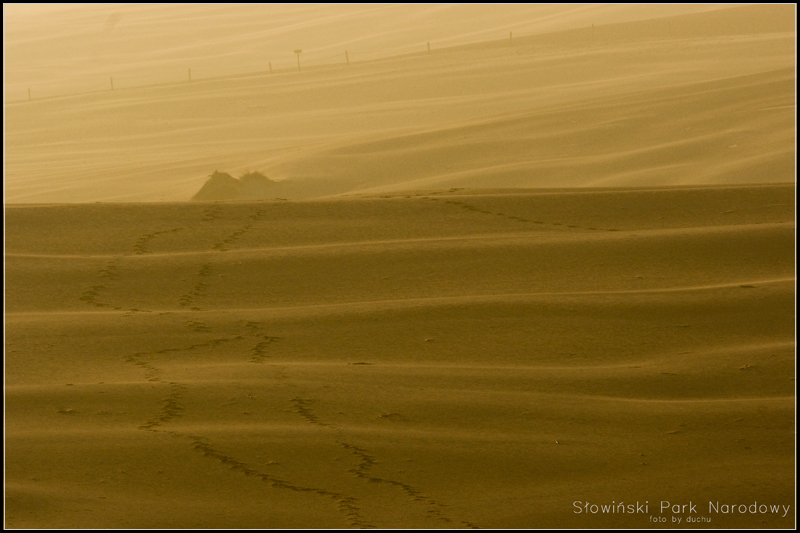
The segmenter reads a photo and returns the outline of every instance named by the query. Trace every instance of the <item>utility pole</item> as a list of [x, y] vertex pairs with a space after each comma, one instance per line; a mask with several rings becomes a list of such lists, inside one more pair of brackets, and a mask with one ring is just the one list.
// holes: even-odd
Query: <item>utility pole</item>
[[297, 55], [297, 59], [298, 71], [300, 71], [300, 54], [302, 51], [301, 49], [297, 49], [293, 52]]

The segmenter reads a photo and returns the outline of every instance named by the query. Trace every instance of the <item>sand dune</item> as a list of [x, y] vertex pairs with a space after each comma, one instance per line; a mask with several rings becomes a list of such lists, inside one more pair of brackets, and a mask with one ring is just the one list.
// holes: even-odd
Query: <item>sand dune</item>
[[278, 174], [314, 178], [341, 186], [371, 190], [402, 190], [411, 187], [533, 187], [558, 183], [563, 186], [730, 183], [791, 180], [794, 173], [794, 71], [789, 69], [756, 75], [641, 92], [573, 104], [543, 112], [477, 121], [471, 124], [343, 147], [316, 155], [305, 155], [272, 171]]
[[[20, 527], [647, 527], [661, 500], [690, 497], [718, 527], [792, 527], [794, 516], [707, 514], [707, 501], [791, 503], [793, 497], [794, 339], [794, 188], [791, 184], [738, 186], [565, 190], [431, 191], [397, 195], [289, 202], [7, 206], [6, 305], [6, 526]], [[574, 501], [649, 501], [649, 514], [576, 515]]]
[[[54, 6], [4, 4], [5, 138], [5, 526], [9, 528], [795, 528], [796, 38], [795, 5], [506, 5], [206, 5]], [[697, 511], [670, 511], [691, 502]]]
[[[506, 37], [511, 29], [519, 36], [673, 15], [719, 10], [726, 6], [704, 5], [663, 6], [651, 5], [507, 5], [501, 9], [488, 5], [326, 5], [252, 5], [231, 9], [218, 5], [165, 6], [147, 5], [73, 5], [44, 7], [36, 5], [4, 4], [6, 59], [6, 99], [24, 99], [27, 87], [49, 96], [95, 88], [115, 75], [120, 86], [184, 81], [187, 68], [192, 67], [196, 78], [265, 71], [270, 61], [276, 71], [295, 69], [294, 48], [303, 48], [303, 65], [315, 66], [345, 62], [344, 51], [349, 50], [353, 60], [371, 59], [425, 50], [428, 40], [437, 48], [451, 44], [480, 42]], [[770, 24], [759, 24], [759, 32], [771, 28]], [[748, 25], [744, 30], [752, 33], [755, 28]], [[759, 10], [768, 13], [777, 8]], [[784, 15], [783, 24], [791, 20]]]
[[[180, 201], [194, 197], [215, 169], [237, 177], [254, 170], [283, 183], [278, 198], [314, 197], [385, 188], [496, 187], [700, 184], [793, 181], [795, 34], [785, 22], [794, 19], [793, 5], [738, 8], [718, 15], [698, 13], [676, 20], [637, 21], [619, 25], [596, 25], [596, 40], [568, 30], [501, 42], [497, 41], [350, 64], [268, 74], [263, 67], [227, 77], [194, 77], [192, 83], [173, 78], [124, 84], [118, 75], [115, 89], [51, 98], [18, 99], [6, 106], [5, 196], [11, 202]], [[653, 24], [676, 28], [673, 36], [654, 31]], [[229, 35], [227, 45], [236, 49], [238, 41]], [[109, 77], [103, 74], [101, 90], [107, 87]]]

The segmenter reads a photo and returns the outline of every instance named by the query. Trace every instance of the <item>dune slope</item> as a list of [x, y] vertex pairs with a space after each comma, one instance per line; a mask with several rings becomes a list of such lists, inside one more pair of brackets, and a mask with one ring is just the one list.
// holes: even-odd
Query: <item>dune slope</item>
[[[495, 527], [649, 527], [661, 500], [691, 500], [716, 527], [794, 527], [794, 514], [709, 514], [707, 502], [789, 504], [794, 500], [794, 188], [791, 184], [737, 186], [560, 190], [431, 190], [313, 201], [7, 206], [6, 257], [6, 527]], [[649, 502], [649, 513], [576, 514], [575, 502], [595, 504]]]
[[315, 178], [343, 191], [351, 189], [383, 190], [434, 187], [545, 187], [556, 183], [560, 186], [607, 186], [746, 183], [793, 180], [794, 173], [794, 70], [788, 69], [754, 75], [634, 93], [600, 99], [589, 99], [544, 111], [478, 120], [463, 125], [350, 145], [303, 157], [269, 171], [277, 174]]
[[[269, 71], [263, 56], [249, 68], [216, 75], [194, 64], [204, 56], [215, 63], [236, 65], [241, 50], [259, 55], [272, 39], [252, 27], [261, 5], [223, 16], [222, 6], [200, 6], [184, 11], [168, 6], [136, 6], [122, 10], [149, 20], [129, 25], [125, 14], [110, 32], [54, 33], [43, 42], [30, 31], [10, 35], [15, 95], [25, 94], [20, 75], [82, 76], [94, 80], [92, 89], [40, 94], [34, 84], [31, 100], [10, 97], [6, 105], [5, 197], [10, 202], [183, 201], [195, 196], [215, 169], [236, 176], [256, 170], [281, 183], [281, 193], [266, 197], [309, 198], [369, 190], [454, 187], [539, 187], [793, 182], [796, 40], [794, 6], [750, 6], [648, 20], [620, 16], [624, 24], [597, 23], [593, 31], [586, 17], [613, 7], [582, 6], [569, 15], [581, 24], [559, 31], [542, 30], [503, 41], [472, 33], [465, 46], [447, 48], [434, 42], [430, 55], [420, 34], [429, 20], [453, 18], [452, 35], [470, 35], [464, 13], [482, 6], [440, 9], [377, 7], [362, 20], [398, 8], [397, 25], [407, 30], [387, 33], [371, 28], [394, 55], [367, 61], [354, 54], [350, 66], [343, 62]], [[47, 44], [77, 54], [71, 67], [27, 68]], [[543, 9], [534, 5], [502, 8], [484, 21], [506, 37], [509, 12]], [[308, 28], [345, 24], [347, 7], [331, 7]], [[277, 20], [305, 35], [306, 27], [289, 24], [297, 14], [287, 7]], [[549, 15], [518, 12], [514, 20], [546, 22]], [[391, 45], [404, 36], [414, 36], [416, 52]], [[124, 73], [149, 68], [159, 73], [127, 79]], [[172, 43], [163, 50], [150, 50], [151, 41]], [[205, 36], [189, 43], [184, 31]], [[306, 45], [291, 45], [281, 35], [287, 52]], [[693, 6], [667, 6], [676, 11]], [[91, 54], [99, 48], [110, 56]], [[92, 16], [99, 26], [105, 17]]]

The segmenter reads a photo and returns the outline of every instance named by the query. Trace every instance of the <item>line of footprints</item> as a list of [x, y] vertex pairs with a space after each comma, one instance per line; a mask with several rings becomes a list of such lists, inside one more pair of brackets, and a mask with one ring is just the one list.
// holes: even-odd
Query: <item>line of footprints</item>
[[[446, 204], [460, 207], [467, 210], [484, 214], [502, 217], [521, 222], [530, 223], [541, 225], [547, 225], [558, 226], [573, 229], [581, 229], [595, 231], [603, 231], [616, 232], [620, 229], [607, 228], [587, 227], [583, 226], [566, 224], [558, 222], [548, 222], [540, 220], [533, 220], [513, 215], [497, 212], [488, 211], [467, 203], [455, 200], [441, 200]], [[424, 197], [424, 199], [435, 201], [440, 201], [440, 199], [428, 196]], [[449, 192], [454, 192], [459, 189], [454, 189]]]
[[[163, 371], [156, 364], [159, 356], [219, 346], [228, 343], [243, 342], [250, 338], [257, 341], [249, 350], [249, 363], [262, 364], [268, 357], [272, 345], [281, 341], [281, 337], [262, 333], [263, 324], [256, 322], [246, 322], [243, 334], [217, 338], [189, 345], [133, 353], [124, 357], [125, 362], [136, 366], [144, 372], [145, 379], [165, 386], [167, 390], [160, 411], [138, 428], [144, 431], [162, 432], [190, 442], [193, 449], [205, 457], [217, 461], [246, 476], [258, 479], [277, 489], [312, 493], [334, 500], [337, 509], [353, 528], [374, 528], [363, 515], [357, 498], [322, 488], [301, 486], [273, 474], [261, 471], [213, 447], [208, 437], [183, 433], [166, 428], [171, 421], [181, 417], [186, 410], [183, 401], [187, 386], [178, 382], [162, 380]], [[346, 473], [367, 482], [387, 484], [396, 488], [414, 503], [427, 507], [426, 516], [449, 526], [458, 524], [443, 514], [443, 505], [406, 483], [374, 476], [371, 471], [377, 460], [365, 449], [334, 438], [333, 444], [340, 446], [357, 458], [358, 464]], [[109, 283], [118, 281], [120, 258], [115, 258], [102, 267], [97, 273], [102, 282], [85, 290], [79, 299], [90, 305], [118, 310], [123, 309], [104, 302], [101, 298]], [[194, 311], [201, 310], [196, 301], [204, 295], [213, 272], [213, 264], [203, 262], [197, 272], [198, 281], [178, 302], [181, 307]], [[320, 419], [313, 411], [311, 399], [294, 398], [290, 400], [294, 412], [308, 423], [320, 428], [331, 429], [332, 425]], [[141, 235], [132, 248], [136, 255], [146, 255], [151, 241], [161, 235], [178, 232], [183, 228], [175, 228]], [[247, 224], [220, 241], [211, 245], [213, 249], [225, 252], [230, 244], [252, 229], [252, 224]], [[198, 334], [211, 333], [212, 327], [198, 319], [189, 319], [184, 325]], [[220, 206], [210, 206], [203, 211], [203, 222], [212, 222], [222, 217]], [[250, 217], [255, 222], [265, 215], [264, 208], [256, 210]], [[474, 524], [462, 520], [461, 527], [476, 528]], [[132, 308], [129, 313], [142, 311]]]

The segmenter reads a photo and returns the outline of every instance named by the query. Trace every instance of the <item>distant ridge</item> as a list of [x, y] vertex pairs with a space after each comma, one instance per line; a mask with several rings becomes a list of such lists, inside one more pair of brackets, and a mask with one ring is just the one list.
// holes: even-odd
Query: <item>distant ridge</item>
[[[796, 9], [794, 4], [756, 4], [717, 9], [709, 11], [621, 22], [598, 24], [596, 28], [586, 26], [524, 35], [514, 36], [514, 46], [534, 46], [540, 49], [554, 49], [613, 43], [636, 42], [669, 39], [686, 39], [755, 34], [764, 34], [796, 31]], [[497, 39], [444, 47], [438, 53], [508, 47], [509, 39]]]
[[[504, 188], [691, 185], [794, 182], [794, 69], [783, 68], [759, 73], [651, 89], [581, 101], [564, 106], [494, 116], [435, 129], [366, 140], [302, 153], [266, 170], [287, 177], [285, 187], [304, 181], [310, 197], [313, 185], [329, 184], [325, 194], [455, 188]], [[287, 189], [283, 194], [292, 197]]]
[[200, 190], [191, 199], [195, 201], [216, 201], [249, 200], [273, 198], [279, 188], [278, 182], [271, 180], [259, 172], [248, 172], [237, 179], [226, 173], [215, 170]]
[[[40, 31], [42, 54], [66, 48], [72, 36], [87, 34], [74, 45], [85, 51], [85, 70], [64, 69], [63, 77], [31, 74], [32, 66], [20, 67], [19, 96], [25, 101], [7, 107], [5, 202], [40, 203], [110, 201], [189, 201], [209, 179], [208, 170], [221, 167], [238, 179], [245, 170], [259, 170], [276, 181], [253, 195], [257, 198], [311, 198], [363, 192], [468, 188], [625, 186], [795, 182], [795, 136], [796, 36], [793, 5], [739, 7], [703, 17], [664, 18], [638, 23], [608, 25], [594, 8], [575, 11], [575, 30], [530, 35], [508, 14], [498, 36], [476, 11], [473, 31], [459, 30], [459, 38], [504, 37], [472, 50], [452, 48], [424, 16], [415, 20], [408, 38], [416, 55], [369, 62], [350, 36], [330, 64], [308, 52], [333, 53], [334, 47], [309, 48], [314, 31], [303, 40], [303, 74], [298, 73], [294, 55], [286, 78], [268, 75], [262, 56], [251, 70], [221, 59], [242, 48], [236, 30], [226, 39], [213, 30], [220, 20], [212, 14], [189, 18], [216, 37], [213, 53], [186, 45], [190, 40], [169, 30], [190, 22], [182, 8], [170, 8], [152, 31], [176, 46], [173, 68], [158, 49], [148, 57], [123, 24], [96, 44], [94, 32], [63, 29], [64, 47], [55, 47], [56, 35]], [[238, 201], [251, 195], [231, 177], [194, 199]], [[63, 96], [47, 91], [72, 80], [95, 91]], [[106, 60], [120, 63], [113, 68], [91, 62], [92, 50], [115, 44]], [[233, 10], [231, 22], [239, 33], [252, 30], [252, 16]], [[765, 77], [770, 72], [782, 72], [782, 83], [734, 81], [745, 76]], [[108, 105], [114, 106], [114, 118], [127, 126], [109, 133]], [[738, 88], [696, 86], [723, 80]], [[86, 29], [104, 18], [86, 13]], [[369, 28], [369, 35], [384, 33], [392, 26]], [[269, 53], [276, 74], [284, 67]], [[23, 34], [17, 43], [26, 51], [28, 38]], [[424, 42], [433, 38], [430, 56]], [[57, 65], [54, 55], [42, 65]], [[153, 72], [138, 78], [139, 69]], [[489, 15], [496, 8], [481, 7]]]

